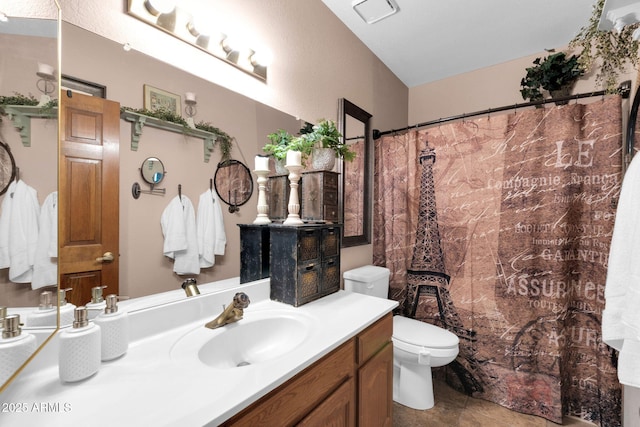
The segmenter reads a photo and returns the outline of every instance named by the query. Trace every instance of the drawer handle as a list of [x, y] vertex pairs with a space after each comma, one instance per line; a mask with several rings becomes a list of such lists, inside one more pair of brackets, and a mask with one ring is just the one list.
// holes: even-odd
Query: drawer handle
[[315, 264], [311, 264], [305, 268], [307, 269], [305, 270], [312, 270], [315, 266]]

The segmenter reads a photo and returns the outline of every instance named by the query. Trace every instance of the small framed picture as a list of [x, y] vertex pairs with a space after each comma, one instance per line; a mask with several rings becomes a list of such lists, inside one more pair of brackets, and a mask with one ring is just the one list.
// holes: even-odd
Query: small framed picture
[[181, 96], [144, 84], [144, 109], [150, 110], [150, 111], [165, 110], [179, 116], [181, 115]]

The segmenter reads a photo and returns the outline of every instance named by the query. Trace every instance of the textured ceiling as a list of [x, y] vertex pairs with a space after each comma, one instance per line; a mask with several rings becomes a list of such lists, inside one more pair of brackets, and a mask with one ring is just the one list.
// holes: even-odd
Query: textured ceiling
[[539, 53], [544, 53], [544, 49], [563, 48], [589, 20], [595, 0], [396, 0], [400, 11], [396, 14], [372, 24], [366, 24], [351, 7], [352, 0], [322, 0], [342, 22], [409, 87], [413, 87], [459, 74]]

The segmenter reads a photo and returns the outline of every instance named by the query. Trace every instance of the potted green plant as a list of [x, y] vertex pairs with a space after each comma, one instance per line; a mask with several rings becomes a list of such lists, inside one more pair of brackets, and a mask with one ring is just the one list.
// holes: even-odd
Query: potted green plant
[[270, 142], [264, 145], [263, 151], [274, 158], [276, 167], [276, 173], [281, 174], [285, 174], [288, 172], [284, 166], [286, 156], [288, 151], [300, 151], [302, 155], [303, 164], [310, 154], [311, 154], [313, 146], [313, 141], [309, 140], [305, 135], [295, 136], [282, 129], [278, 129], [277, 131], [267, 135]]
[[341, 158], [347, 161], [352, 161], [355, 157], [355, 152], [350, 149], [349, 145], [344, 142], [335, 122], [331, 120], [322, 119], [316, 124], [312, 128], [311, 132], [301, 135], [312, 143], [313, 147], [313, 165], [314, 169], [323, 170], [332, 170], [336, 158]]
[[633, 38], [634, 31], [640, 27], [639, 22], [624, 27], [621, 31], [604, 31], [599, 29], [601, 18], [606, 0], [598, 0], [593, 6], [591, 15], [588, 22], [569, 43], [569, 48], [583, 48], [578, 58], [584, 70], [588, 71], [598, 65], [595, 81], [608, 93], [615, 93], [618, 89], [618, 82], [620, 74], [625, 72], [629, 64], [635, 68], [638, 64], [639, 42]]
[[534, 66], [526, 68], [526, 75], [521, 81], [521, 94], [524, 100], [536, 101], [544, 99], [541, 89], [548, 91], [552, 97], [565, 96], [569, 94], [571, 89], [579, 77], [584, 74], [584, 70], [576, 55], [567, 56], [564, 52], [556, 52], [544, 58], [536, 58], [533, 62]]

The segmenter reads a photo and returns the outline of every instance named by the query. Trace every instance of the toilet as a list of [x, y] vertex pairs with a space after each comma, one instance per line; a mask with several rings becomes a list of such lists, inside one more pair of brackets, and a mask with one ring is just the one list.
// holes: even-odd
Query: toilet
[[[434, 405], [434, 398], [431, 368], [445, 365], [451, 362], [457, 357], [459, 350], [459, 338], [451, 332], [437, 326], [402, 316], [394, 316], [392, 341], [394, 346], [393, 400], [405, 406], [420, 410], [431, 409]], [[386, 268], [370, 265], [360, 267], [343, 273], [345, 291], [350, 291], [387, 299], [388, 294], [390, 270]]]

